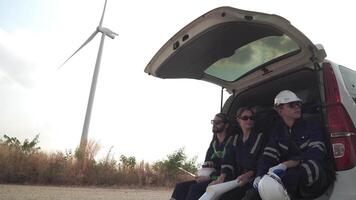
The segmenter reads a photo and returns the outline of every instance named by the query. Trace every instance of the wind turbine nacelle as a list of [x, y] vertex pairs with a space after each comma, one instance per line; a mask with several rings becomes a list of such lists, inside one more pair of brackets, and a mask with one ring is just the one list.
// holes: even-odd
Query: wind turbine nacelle
[[97, 30], [102, 33], [111, 38], [112, 39], [113, 39], [116, 37], [114, 36], [118, 36], [118, 34], [114, 32], [107, 28], [103, 27], [98, 27]]

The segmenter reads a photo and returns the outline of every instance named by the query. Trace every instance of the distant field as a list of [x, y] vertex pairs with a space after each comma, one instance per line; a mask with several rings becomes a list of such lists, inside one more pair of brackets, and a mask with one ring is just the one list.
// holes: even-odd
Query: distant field
[[63, 187], [41, 186], [33, 186], [11, 185], [0, 185], [0, 200], [169, 200], [172, 190], [168, 189], [118, 189], [108, 188], [86, 187]]

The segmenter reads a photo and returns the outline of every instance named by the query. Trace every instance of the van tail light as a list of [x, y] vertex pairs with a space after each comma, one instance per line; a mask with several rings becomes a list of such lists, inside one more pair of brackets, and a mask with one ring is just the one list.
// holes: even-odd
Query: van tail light
[[348, 114], [342, 104], [338, 103], [333, 105], [327, 105], [326, 109], [328, 122], [329, 127], [328, 128], [331, 135], [331, 142], [333, 149], [334, 156], [336, 163], [336, 170], [340, 171], [341, 170], [345, 170], [353, 168], [356, 164], [355, 148], [356, 144], [355, 129], [351, 120]]
[[325, 90], [326, 112], [328, 125], [328, 129], [330, 133], [331, 142], [333, 149], [334, 156], [336, 164], [336, 170], [340, 171], [349, 169], [353, 168], [356, 164], [356, 153], [355, 149], [356, 145], [356, 133], [354, 125], [350, 117], [341, 102], [340, 94], [336, 78], [333, 70], [330, 63], [323, 63], [323, 71]]

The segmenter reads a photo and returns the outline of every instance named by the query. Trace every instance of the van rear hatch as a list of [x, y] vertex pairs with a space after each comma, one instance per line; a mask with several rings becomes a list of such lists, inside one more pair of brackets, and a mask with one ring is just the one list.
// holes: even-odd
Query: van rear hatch
[[209, 12], [196, 19], [181, 30], [170, 39], [156, 54], [145, 68], [145, 72], [156, 77], [163, 78], [189, 78], [207, 81], [224, 87], [230, 90], [234, 89], [239, 90], [282, 73], [307, 65], [312, 66], [313, 63], [322, 61], [326, 56], [324, 49], [317, 47], [302, 33], [290, 24], [290, 22], [280, 16], [262, 13], [241, 10], [229, 7], [220, 7]]

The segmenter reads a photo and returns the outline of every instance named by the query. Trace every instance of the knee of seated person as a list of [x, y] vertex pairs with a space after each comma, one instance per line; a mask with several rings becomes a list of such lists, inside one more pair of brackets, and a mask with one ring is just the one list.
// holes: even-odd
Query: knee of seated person
[[326, 173], [322, 168], [319, 171], [319, 177], [312, 185], [308, 186], [307, 184], [303, 186], [300, 187], [299, 192], [300, 193], [302, 197], [315, 198], [323, 194], [327, 189], [327, 188], [329, 185]]
[[183, 182], [180, 182], [176, 184], [175, 189], [176, 190], [181, 190], [187, 188], [188, 188], [196, 182], [194, 181], [187, 181]]
[[188, 183], [185, 182], [180, 182], [176, 184], [175, 188], [179, 188], [182, 187]]
[[303, 170], [306, 184], [306, 186], [310, 186], [314, 184], [316, 182], [323, 177], [325, 178], [325, 173], [323, 169], [323, 168], [318, 161], [313, 160], [309, 160], [307, 161], [302, 163], [301, 166]]
[[300, 166], [295, 167], [291, 168], [290, 168], [286, 170], [283, 174], [281, 178], [283, 179], [281, 180], [286, 179], [294, 179], [298, 178], [302, 176], [304, 171], [303, 170]]

